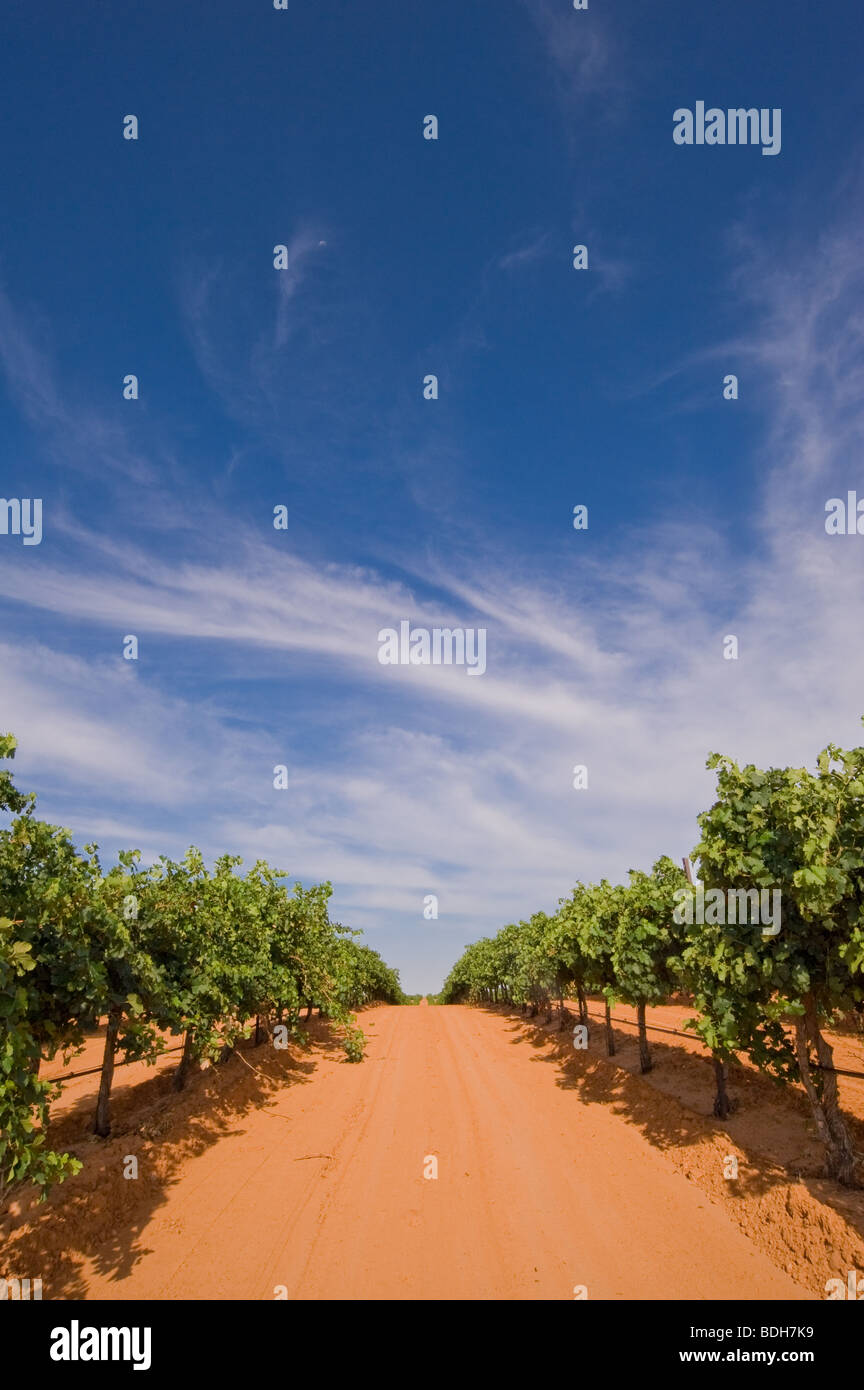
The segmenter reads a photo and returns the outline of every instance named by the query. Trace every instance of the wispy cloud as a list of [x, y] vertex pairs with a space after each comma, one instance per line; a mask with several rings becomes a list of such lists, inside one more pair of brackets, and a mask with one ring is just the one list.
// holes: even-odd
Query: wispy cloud
[[[345, 259], [331, 254], [331, 231], [313, 224], [302, 224], [286, 241], [269, 240], [256, 247], [254, 259], [231, 261], [225, 256], [207, 262], [188, 260], [177, 275], [177, 289], [182, 325], [201, 376], [226, 417], [247, 432], [249, 448], [255, 445], [283, 464], [326, 472], [340, 461], [356, 430], [358, 414], [368, 405], [369, 373], [374, 374], [375, 314], [346, 274]], [[286, 246], [286, 268], [274, 268], [273, 247]]]
[[496, 262], [498, 270], [511, 271], [539, 261], [550, 249], [552, 239], [550, 233], [546, 232], [535, 233], [528, 241], [518, 246], [513, 250], [502, 255]]
[[309, 257], [326, 246], [326, 242], [310, 230], [305, 229], [296, 233], [286, 245], [286, 265], [277, 272], [278, 302], [277, 306], [274, 345], [277, 349], [285, 345], [291, 332], [291, 306], [301, 284], [305, 266]]
[[627, 88], [619, 27], [613, 38], [612, 22], [598, 7], [579, 12], [560, 0], [522, 0], [538, 33], [550, 62], [555, 91], [564, 115], [568, 120], [588, 99], [600, 96], [605, 98], [607, 105], [606, 115], [611, 116], [619, 108]]
[[[862, 280], [849, 236], [828, 237], [812, 270], [766, 263], [755, 245], [735, 282], [740, 303], [755, 305], [758, 328], [742, 343], [759, 372], [766, 429], [762, 478], [753, 484], [757, 542], [747, 554], [695, 505], [659, 529], [627, 531], [623, 546], [563, 572], [556, 552], [530, 577], [491, 541], [464, 556], [446, 553], [419, 572], [411, 546], [403, 545], [403, 580], [388, 579], [383, 569], [311, 561], [211, 515], [181, 564], [160, 561], [147, 547], [70, 531], [68, 556], [22, 565], [8, 550], [0, 556], [0, 591], [22, 640], [0, 653], [0, 723], [21, 737], [19, 773], [83, 837], [100, 829], [178, 853], [190, 837], [211, 853], [231, 846], [298, 874], [335, 880], [337, 914], [370, 930], [420, 927], [422, 893], [440, 893], [439, 933], [465, 940], [558, 899], [580, 877], [619, 876], [663, 852], [686, 853], [696, 838], [695, 814], [709, 802], [713, 784], [703, 762], [713, 747], [764, 763], [808, 761], [824, 741], [858, 739], [864, 664], [853, 637], [864, 620], [863, 561], [854, 543], [825, 536], [820, 507], [837, 477], [852, 477], [864, 426]], [[453, 668], [385, 668], [377, 663], [377, 632], [405, 617], [420, 625], [488, 626], [489, 670], [476, 680]], [[64, 655], [27, 637], [27, 613], [63, 616], [80, 652], [84, 636], [114, 630], [117, 660]], [[184, 694], [183, 672], [205, 660], [219, 700]], [[119, 658], [119, 635], [131, 630], [160, 654], [133, 667]], [[739, 662], [721, 659], [725, 634], [740, 638]], [[272, 766], [289, 766], [289, 791], [272, 788]], [[576, 762], [589, 768], [588, 792], [571, 787]]]
[[[157, 471], [130, 438], [129, 433], [119, 422], [110, 420], [105, 411], [72, 402], [81, 400], [80, 391], [68, 384], [64, 391], [57, 385], [57, 373], [50, 349], [44, 342], [49, 333], [35, 312], [28, 313], [26, 323], [23, 315], [15, 310], [6, 292], [0, 287], [0, 364], [10, 397], [36, 432], [48, 452], [64, 465], [88, 474], [111, 477], [118, 475], [137, 484], [151, 484]], [[116, 396], [119, 402], [121, 384], [118, 379]]]

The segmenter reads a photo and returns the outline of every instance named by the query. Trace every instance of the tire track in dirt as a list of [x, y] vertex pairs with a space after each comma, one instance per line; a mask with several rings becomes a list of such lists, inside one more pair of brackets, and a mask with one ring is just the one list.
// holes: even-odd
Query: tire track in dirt
[[[560, 1065], [532, 1049], [517, 1027], [478, 1011], [462, 1010], [454, 1017], [450, 1040], [458, 1051], [456, 1075], [468, 1086], [484, 1133], [499, 1137], [486, 1177], [501, 1237], [506, 1229], [510, 1261], [517, 1287], [535, 1286], [534, 1297], [572, 1297], [573, 1285], [586, 1284], [590, 1298], [808, 1297], [808, 1293], [780, 1272], [711, 1206], [704, 1194], [687, 1181], [631, 1126], [603, 1107], [581, 1105], [574, 1091], [562, 1088]], [[748, 1292], [754, 1277], [762, 1292]]]
[[[427, 1008], [383, 1006], [364, 1012], [363, 1027], [371, 1033], [366, 1060], [356, 1067], [321, 1051], [309, 1084], [284, 1088], [276, 1103], [238, 1117], [236, 1130], [187, 1161], [165, 1193], [165, 1202], [144, 1229], [136, 1263], [121, 1275], [100, 1273], [98, 1258], [84, 1270], [89, 1298], [272, 1299], [277, 1285], [286, 1287], [288, 1299], [572, 1299], [574, 1285], [587, 1285], [589, 1298], [680, 1299], [805, 1299], [813, 1296], [781, 1271], [638, 1130], [603, 1105], [585, 1105], [563, 1079], [562, 1067], [533, 1047], [507, 1018], [457, 1006]], [[437, 1155], [439, 1178], [423, 1178], [424, 1159]]]
[[[279, 1105], [258, 1112], [251, 1121], [256, 1132], [264, 1118], [269, 1125], [262, 1137], [265, 1154], [256, 1169], [238, 1184], [231, 1179], [225, 1181], [218, 1164], [209, 1181], [226, 1197], [216, 1217], [209, 1218], [168, 1283], [167, 1296], [179, 1298], [273, 1298], [276, 1285], [284, 1284], [278, 1251], [287, 1246], [297, 1258], [314, 1241], [316, 1228], [323, 1223], [342, 1169], [348, 1168], [368, 1126], [378, 1111], [378, 1096], [385, 1074], [380, 1066], [360, 1076], [362, 1067], [324, 1057], [318, 1065], [322, 1074], [316, 1077], [316, 1094], [308, 1112], [295, 1088], [287, 1088]], [[202, 1271], [218, 1269], [227, 1249], [232, 1254], [228, 1288], [219, 1293], [205, 1292], [213, 1276], [202, 1286]], [[389, 1054], [400, 1011], [391, 1009], [389, 1018], [376, 1014], [387, 1035], [374, 1041]], [[274, 1123], [287, 1118], [291, 1127], [275, 1130]]]

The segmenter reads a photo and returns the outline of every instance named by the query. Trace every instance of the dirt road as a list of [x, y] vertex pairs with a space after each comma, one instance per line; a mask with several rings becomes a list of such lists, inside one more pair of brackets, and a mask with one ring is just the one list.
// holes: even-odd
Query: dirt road
[[561, 1067], [532, 1047], [515, 1021], [466, 1007], [381, 1007], [361, 1017], [370, 1042], [365, 1062], [352, 1066], [331, 1053], [319, 1055], [309, 1084], [282, 1088], [273, 1102], [244, 1114], [222, 1138], [187, 1161], [140, 1233], [136, 1258], [121, 1271], [92, 1251], [79, 1273], [90, 1298], [207, 1299], [273, 1299], [283, 1288], [289, 1299], [573, 1299], [575, 1286], [586, 1286], [588, 1299], [800, 1299], [814, 1296], [778, 1269], [633, 1125], [601, 1105], [586, 1106], [562, 1081]]

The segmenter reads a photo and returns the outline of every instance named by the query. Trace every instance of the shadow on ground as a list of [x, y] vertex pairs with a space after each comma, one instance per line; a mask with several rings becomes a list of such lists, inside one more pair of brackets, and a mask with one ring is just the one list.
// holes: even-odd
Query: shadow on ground
[[[714, 1077], [710, 1059], [671, 1042], [650, 1041], [654, 1070], [641, 1075], [637, 1039], [632, 1029], [614, 1027], [616, 1056], [607, 1058], [603, 1020], [590, 1019], [588, 1050], [574, 1050], [571, 1037], [575, 1017], [568, 1018], [566, 1031], [560, 1031], [557, 1013], [547, 1025], [542, 1014], [534, 1020], [507, 1006], [486, 1005], [484, 1010], [506, 1020], [513, 1045], [532, 1048], [536, 1064], [555, 1067], [560, 1088], [574, 1092], [583, 1106], [600, 1105], [637, 1127], [641, 1134], [714, 1199], [723, 1202], [742, 1226], [755, 1219], [776, 1227], [785, 1226], [783, 1241], [799, 1246], [800, 1259], [809, 1266], [819, 1262], [806, 1244], [815, 1238], [832, 1269], [860, 1267], [864, 1250], [864, 1191], [852, 1191], [823, 1176], [823, 1154], [803, 1091], [778, 1084], [741, 1063], [730, 1067], [730, 1094], [736, 1103], [735, 1112], [724, 1122], [713, 1117]], [[857, 1116], [845, 1114], [857, 1149], [864, 1154], [864, 1124]], [[732, 1181], [724, 1175], [728, 1157], [738, 1158], [738, 1176]], [[797, 1221], [802, 1229], [797, 1238], [791, 1228]]]
[[[0, 1276], [42, 1279], [44, 1299], [86, 1299], [85, 1263], [114, 1280], [124, 1279], [148, 1250], [143, 1235], [185, 1165], [228, 1134], [243, 1134], [242, 1118], [253, 1110], [266, 1114], [286, 1087], [309, 1083], [321, 1055], [343, 1051], [333, 1025], [316, 1017], [302, 1025], [311, 1040], [309, 1049], [293, 1043], [283, 1052], [266, 1043], [243, 1042], [226, 1062], [192, 1074], [186, 1089], [179, 1094], [172, 1090], [174, 1067], [165, 1065], [153, 1075], [134, 1084], [119, 1085], [112, 1099], [112, 1135], [105, 1141], [92, 1135], [93, 1096], [83, 1096], [49, 1129], [51, 1148], [73, 1154], [84, 1162], [82, 1172], [53, 1189], [41, 1204], [29, 1190], [11, 1201], [0, 1219]], [[138, 1178], [123, 1177], [128, 1157], [138, 1158]], [[274, 1127], [289, 1125], [287, 1117], [273, 1113]]]

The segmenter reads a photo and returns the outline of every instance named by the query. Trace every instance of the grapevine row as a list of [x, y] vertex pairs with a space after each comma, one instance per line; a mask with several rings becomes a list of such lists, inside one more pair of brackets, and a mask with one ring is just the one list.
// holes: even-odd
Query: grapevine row
[[180, 1090], [197, 1061], [222, 1056], [243, 1036], [251, 1017], [284, 1030], [283, 1038], [300, 1035], [301, 1010], [314, 1008], [344, 1026], [344, 1048], [351, 1061], [362, 1058], [365, 1039], [349, 1011], [371, 1001], [402, 1002], [399, 977], [374, 951], [352, 939], [357, 935], [328, 918], [329, 883], [287, 891], [283, 876], [261, 859], [242, 875], [239, 858], [224, 854], [210, 871], [194, 847], [178, 863], [164, 857], [144, 867], [138, 850], [121, 853], [118, 864], [104, 871], [94, 844], [78, 852], [68, 832], [36, 818], [34, 796], [20, 793], [2, 760], [14, 757], [15, 739], [0, 735], [0, 810], [10, 822], [0, 833], [0, 1193], [26, 1180], [43, 1190], [81, 1167], [77, 1159], [51, 1150], [46, 1135], [49, 1107], [58, 1089], [38, 1074], [42, 1062], [60, 1055], [67, 1059], [82, 1049], [87, 1034], [106, 1019], [104, 1056], [94, 1126], [98, 1135], [109, 1135], [111, 1083], [116, 1059], [155, 1061], [178, 1035], [185, 1041], [174, 1084]]
[[[815, 771], [799, 768], [759, 769], [713, 753], [706, 764], [717, 772], [716, 801], [697, 818], [702, 836], [692, 853], [701, 881], [692, 889], [684, 872], [664, 855], [648, 873], [631, 869], [627, 884], [579, 884], [553, 915], [540, 912], [468, 947], [446, 980], [440, 1002], [506, 1002], [536, 1013], [558, 999], [563, 1022], [565, 996], [577, 995], [582, 1023], [587, 1026], [586, 994], [599, 994], [606, 1000], [606, 1051], [615, 1052], [610, 1010], [618, 1000], [636, 1007], [642, 1071], [652, 1066], [644, 1011], [682, 993], [689, 997], [698, 1016], [689, 1023], [712, 1051], [716, 1082], [715, 1115], [724, 1119], [730, 1111], [726, 1088], [729, 1060], [741, 1053], [780, 1084], [802, 1082], [826, 1154], [826, 1173], [848, 1187], [861, 1185], [862, 1164], [839, 1106], [832, 1050], [823, 1030], [864, 1003], [864, 747], [845, 750], [831, 744], [819, 754]], [[783, 904], [779, 922], [770, 925], [709, 908], [708, 903], [757, 901], [763, 892]]]

